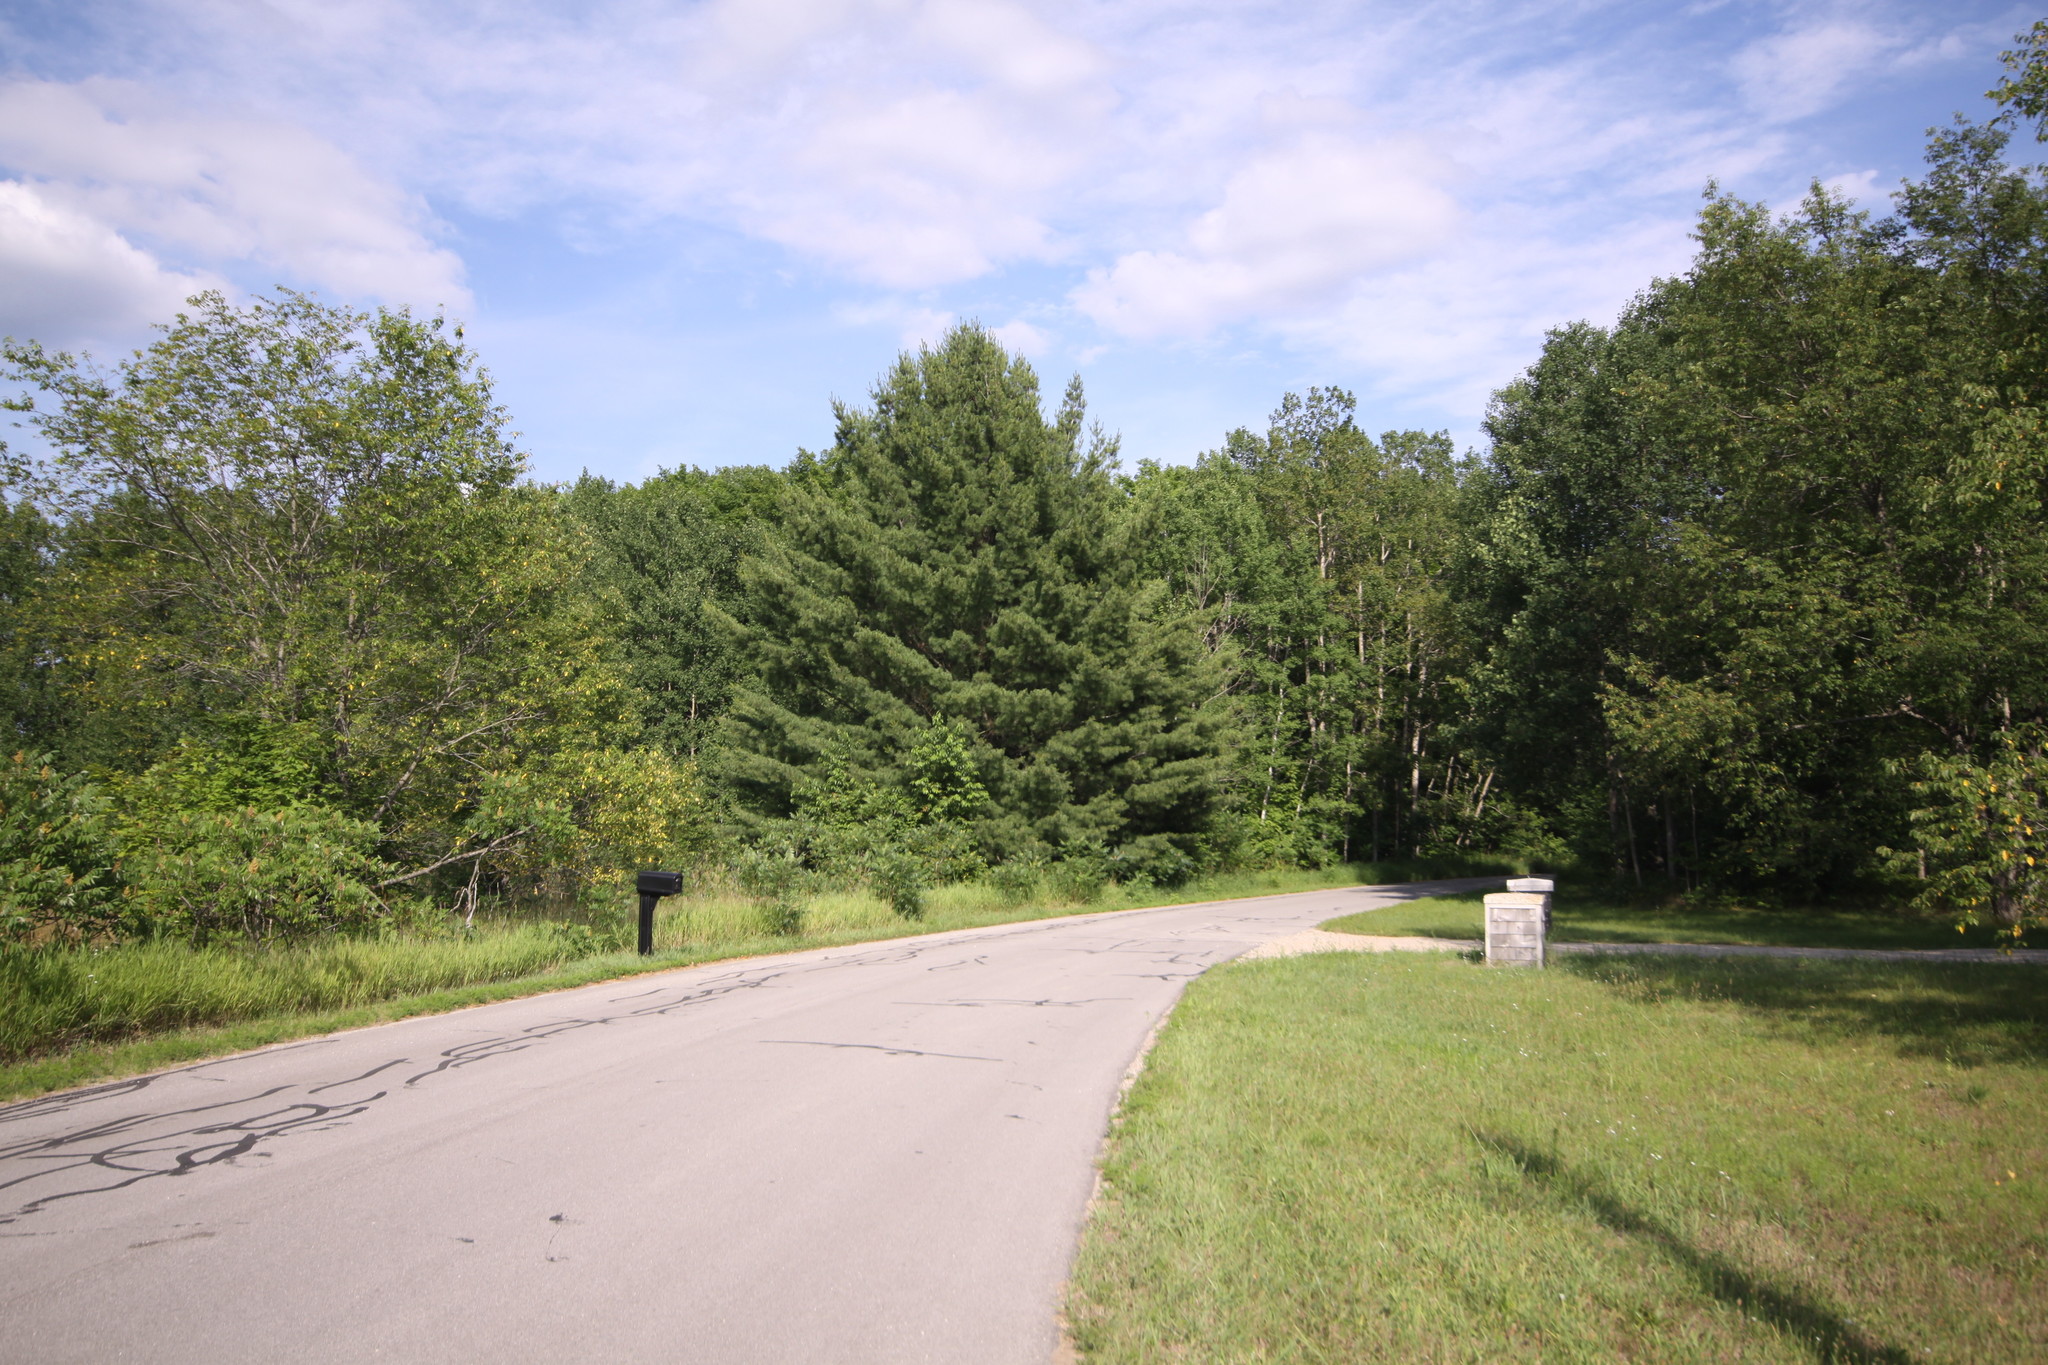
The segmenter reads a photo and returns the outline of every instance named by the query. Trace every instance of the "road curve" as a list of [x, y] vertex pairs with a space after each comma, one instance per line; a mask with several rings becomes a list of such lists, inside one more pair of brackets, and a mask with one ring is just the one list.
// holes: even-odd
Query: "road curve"
[[1260, 943], [1372, 905], [1491, 883], [1481, 879], [1330, 891], [1082, 916], [689, 968], [349, 1032], [0, 1108], [0, 1360], [11, 1362], [648, 1362], [1046, 1362], [1055, 1348], [1055, 1316], [1116, 1085], [1147, 1034], [1191, 977]]

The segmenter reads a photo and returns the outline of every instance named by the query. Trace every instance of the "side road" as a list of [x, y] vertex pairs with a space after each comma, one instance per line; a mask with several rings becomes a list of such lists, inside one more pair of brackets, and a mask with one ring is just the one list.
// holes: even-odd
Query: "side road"
[[8, 1106], [0, 1120], [0, 1360], [31, 1362], [307, 1360], [837, 1362], [1042, 1362], [1053, 1354], [1058, 1299], [1092, 1187], [1092, 1165], [1118, 1083], [1146, 1035], [1192, 977], [1257, 945], [1380, 904], [1496, 884], [1477, 878], [1077, 916], [683, 969], [340, 1034]]

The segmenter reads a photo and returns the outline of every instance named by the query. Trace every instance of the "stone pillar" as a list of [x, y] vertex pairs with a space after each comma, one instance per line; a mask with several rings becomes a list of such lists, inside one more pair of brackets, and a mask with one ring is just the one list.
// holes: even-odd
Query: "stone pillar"
[[1554, 880], [1548, 877], [1530, 876], [1507, 879], [1505, 885], [1507, 892], [1542, 894], [1544, 902], [1542, 922], [1545, 936], [1550, 932], [1552, 921], [1552, 895], [1554, 891]]
[[1545, 965], [1546, 916], [1549, 896], [1539, 893], [1505, 892], [1485, 895], [1485, 957], [1489, 965], [1523, 965], [1541, 967]]

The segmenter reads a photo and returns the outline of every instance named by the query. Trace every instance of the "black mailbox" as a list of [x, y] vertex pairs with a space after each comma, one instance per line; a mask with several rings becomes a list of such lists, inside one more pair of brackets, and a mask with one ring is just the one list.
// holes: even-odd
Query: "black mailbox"
[[679, 894], [682, 889], [683, 874], [675, 872], [653, 871], [641, 871], [637, 878], [637, 889], [640, 894], [658, 897]]
[[683, 878], [682, 873], [650, 870], [638, 872], [636, 884], [639, 896], [638, 950], [641, 955], [651, 954], [653, 947], [654, 914], [658, 900], [664, 896], [680, 894]]

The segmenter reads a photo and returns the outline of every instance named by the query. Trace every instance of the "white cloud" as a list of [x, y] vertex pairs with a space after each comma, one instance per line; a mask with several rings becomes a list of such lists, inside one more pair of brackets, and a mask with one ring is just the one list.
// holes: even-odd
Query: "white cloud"
[[1053, 338], [1049, 333], [1027, 321], [1015, 320], [989, 329], [991, 335], [1009, 351], [1033, 358], [1040, 358], [1050, 349]]
[[[1977, 28], [1892, 0], [1627, 10], [1608, 0], [1379, 0], [1187, 7], [1158, 0], [605, 0], [571, 6], [531, 1], [145, 0], [111, 7], [106, 63], [130, 79], [0, 87], [0, 166], [108, 256], [107, 279], [256, 265], [344, 292], [459, 305], [463, 266], [437, 237], [427, 204], [502, 220], [504, 239], [538, 259], [573, 235], [579, 277], [600, 280], [607, 251], [647, 277], [650, 246], [677, 281], [753, 250], [748, 269], [786, 270], [779, 303], [917, 346], [963, 315], [1011, 318], [998, 332], [1020, 350], [1060, 343], [1093, 360], [1110, 342], [1122, 372], [1173, 367], [1171, 344], [1203, 337], [1316, 379], [1469, 403], [1529, 358], [1544, 326], [1582, 315], [1610, 318], [1632, 290], [1687, 259], [1684, 225], [1705, 180], [1784, 201], [1819, 167], [1890, 164], [1866, 145], [1817, 155], [1825, 111], [1909, 72], [1920, 81], [1940, 63], [1990, 64], [2012, 27], [1978, 4]], [[856, 284], [885, 294], [878, 303], [834, 304]]]
[[1823, 184], [1836, 195], [1852, 200], [1862, 209], [1874, 212], [1883, 212], [1891, 191], [1889, 187], [1879, 187], [1879, 172], [1873, 168], [1859, 171], [1842, 173], [1824, 179]]
[[1750, 44], [1737, 54], [1732, 65], [1748, 102], [1769, 117], [1780, 120], [1798, 119], [1829, 107], [1853, 81], [1904, 46], [1900, 39], [1867, 22], [1835, 19], [1776, 34]]
[[880, 326], [893, 330], [902, 348], [911, 349], [935, 343], [955, 324], [955, 315], [950, 312], [891, 299], [866, 303], [837, 305], [833, 311], [834, 318], [844, 325], [857, 327]]
[[[508, 24], [502, 7], [448, 6], [431, 14], [385, 9], [381, 28], [353, 42], [327, 42], [331, 20], [291, 6], [292, 56], [322, 72], [325, 84], [357, 91], [374, 117], [327, 129], [352, 146], [377, 145], [376, 162], [406, 165], [410, 179], [490, 213], [507, 213], [566, 199], [603, 206], [626, 231], [664, 216], [716, 223], [783, 246], [841, 276], [894, 289], [920, 289], [979, 277], [1013, 262], [1055, 259], [1063, 249], [1054, 218], [1102, 149], [1094, 134], [1117, 100], [1100, 50], [1026, 7], [997, 0], [717, 0], [700, 8], [626, 5], [528, 10]], [[266, 98], [298, 102], [259, 73]]]
[[1371, 272], [1412, 259], [1452, 238], [1464, 215], [1442, 182], [1450, 177], [1446, 163], [1408, 140], [1363, 143], [1319, 133], [1251, 162], [1229, 179], [1220, 202], [1189, 225], [1183, 250], [1142, 250], [1124, 254], [1111, 268], [1095, 270], [1072, 297], [1082, 312], [1114, 331], [1134, 337], [1202, 335], [1219, 325], [1251, 317], [1284, 316], [1316, 303]]
[[1318, 313], [1281, 326], [1282, 335], [1305, 351], [1338, 356], [1371, 378], [1361, 387], [1373, 395], [1412, 400], [1474, 416], [1483, 411], [1487, 396], [1536, 356], [1545, 331], [1580, 318], [1610, 324], [1625, 301], [1657, 277], [1680, 270], [1691, 255], [1689, 218], [1647, 216], [1581, 241], [1527, 219], [1508, 219], [1406, 269], [1374, 275]]
[[203, 118], [171, 111], [133, 84], [99, 79], [73, 85], [22, 79], [0, 86], [0, 162], [27, 179], [39, 199], [107, 237], [118, 234], [132, 252], [152, 248], [211, 265], [253, 264], [299, 284], [325, 289], [348, 298], [463, 308], [470, 302], [459, 257], [425, 237], [419, 204], [329, 143], [287, 122]]
[[220, 282], [204, 275], [170, 270], [92, 217], [46, 199], [34, 185], [0, 180], [0, 333], [62, 347], [131, 333], [150, 323], [169, 319], [186, 297]]
[[784, 164], [799, 173], [784, 180], [750, 185], [732, 195], [742, 221], [758, 234], [840, 267], [855, 277], [898, 288], [926, 287], [982, 276], [1002, 261], [1049, 255], [1049, 228], [1031, 200], [1062, 178], [1066, 157], [961, 91], [926, 90], [881, 103], [849, 103], [817, 120], [789, 150]]

